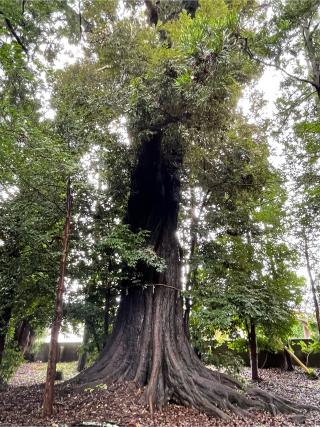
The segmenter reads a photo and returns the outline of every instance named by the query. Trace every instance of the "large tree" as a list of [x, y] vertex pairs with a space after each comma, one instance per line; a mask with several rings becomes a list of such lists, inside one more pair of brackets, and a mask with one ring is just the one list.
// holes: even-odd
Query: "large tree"
[[[128, 380], [145, 387], [144, 398], [150, 408], [161, 407], [170, 401], [194, 407], [219, 417], [228, 418], [227, 411], [244, 414], [249, 407], [285, 411], [293, 410], [289, 403], [255, 389], [250, 397], [239, 392], [240, 385], [226, 375], [207, 369], [198, 359], [186, 337], [183, 321], [182, 289], [179, 247], [177, 237], [182, 173], [184, 169], [184, 158], [198, 151], [205, 161], [206, 150], [214, 149], [221, 141], [225, 130], [229, 125], [241, 88], [252, 76], [257, 69], [242, 50], [243, 44], [239, 36], [240, 28], [249, 12], [249, 6], [230, 6], [223, 1], [204, 1], [145, 1], [151, 22], [155, 26], [148, 26], [134, 8], [120, 19], [114, 2], [104, 11], [105, 5], [90, 2], [86, 18], [96, 20], [90, 38], [94, 52], [90, 59], [93, 63], [98, 58], [97, 73], [103, 73], [104, 78], [100, 88], [106, 95], [106, 105], [113, 103], [114, 110], [126, 117], [130, 139], [136, 150], [136, 160], [132, 173], [130, 193], [125, 220], [133, 233], [143, 229], [150, 233], [149, 242], [155, 252], [166, 261], [166, 270], [160, 272], [142, 262], [135, 269], [133, 277], [121, 282], [121, 300], [112, 334], [97, 362], [77, 378], [84, 384]], [[128, 2], [133, 6], [140, 2]]]

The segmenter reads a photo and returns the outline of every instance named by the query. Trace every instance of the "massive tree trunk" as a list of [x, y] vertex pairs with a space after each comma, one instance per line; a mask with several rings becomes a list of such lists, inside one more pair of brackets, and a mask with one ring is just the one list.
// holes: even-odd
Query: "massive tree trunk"
[[291, 412], [293, 408], [287, 403], [258, 390], [254, 392], [254, 399], [239, 392], [240, 385], [226, 375], [207, 369], [195, 354], [186, 337], [183, 319], [183, 308], [181, 292], [180, 267], [178, 244], [176, 235], [180, 192], [180, 182], [179, 173], [182, 161], [177, 142], [173, 152], [168, 153], [168, 149], [162, 142], [162, 134], [160, 130], [148, 140], [142, 142], [138, 156], [138, 160], [132, 179], [131, 195], [128, 202], [127, 221], [133, 231], [144, 229], [150, 230], [150, 242], [158, 255], [166, 260], [166, 269], [162, 274], [144, 265], [140, 266], [132, 283], [126, 282], [123, 286], [120, 305], [112, 334], [98, 361], [90, 368], [80, 374], [77, 378], [80, 383], [93, 384], [118, 381], [133, 381], [141, 386], [145, 386], [144, 400], [151, 410], [161, 407], [170, 401], [193, 407], [224, 419], [228, 418], [227, 410], [244, 414], [246, 409], [251, 407]]

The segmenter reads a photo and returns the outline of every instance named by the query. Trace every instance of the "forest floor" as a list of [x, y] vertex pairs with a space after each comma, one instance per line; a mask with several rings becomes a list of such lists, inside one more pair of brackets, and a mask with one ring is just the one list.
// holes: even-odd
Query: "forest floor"
[[[152, 416], [148, 410], [139, 403], [139, 398], [141, 391], [132, 384], [127, 384], [108, 386], [103, 385], [92, 388], [79, 389], [59, 382], [56, 387], [56, 394], [55, 413], [52, 419], [42, 419], [41, 414], [41, 407], [46, 367], [45, 363], [26, 363], [20, 367], [7, 390], [0, 393], [0, 426], [32, 426], [36, 425], [58, 427], [77, 426], [162, 427], [212, 427], [216, 426], [227, 427], [232, 426], [247, 427], [268, 427], [293, 426], [299, 424], [303, 424], [307, 426], [320, 426], [320, 412], [312, 412], [302, 416], [279, 416], [273, 417], [269, 414], [263, 413], [252, 413], [251, 419], [241, 419], [234, 417], [227, 423], [207, 416], [197, 411], [175, 405], [169, 405], [165, 410], [157, 412]], [[301, 371], [287, 372], [276, 369], [267, 369], [259, 371], [263, 381], [258, 385], [262, 388], [281, 395], [293, 400], [320, 408], [320, 380], [309, 380]], [[75, 373], [75, 363], [59, 364], [58, 369], [63, 371], [64, 379], [72, 377]], [[246, 368], [243, 373], [248, 382], [249, 372]]]

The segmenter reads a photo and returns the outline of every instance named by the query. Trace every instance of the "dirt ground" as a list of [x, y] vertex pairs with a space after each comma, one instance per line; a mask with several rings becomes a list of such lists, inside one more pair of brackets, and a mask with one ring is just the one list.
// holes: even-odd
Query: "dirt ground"
[[[12, 380], [8, 389], [0, 393], [0, 426], [32, 426], [36, 425], [58, 427], [76, 426], [85, 425], [89, 426], [158, 427], [212, 427], [216, 426], [263, 427], [293, 426], [297, 425], [320, 426], [320, 412], [310, 412], [301, 416], [279, 416], [273, 417], [265, 413], [252, 413], [251, 418], [241, 419], [234, 417], [227, 423], [207, 416], [197, 411], [171, 404], [166, 409], [157, 412], [152, 416], [148, 410], [138, 402], [142, 391], [130, 383], [110, 386], [100, 385], [94, 388], [81, 389], [62, 382], [56, 384], [56, 399], [54, 415], [53, 419], [42, 419], [41, 414], [41, 407], [46, 365], [42, 363], [28, 363], [21, 366]], [[320, 407], [320, 380], [308, 380], [301, 371], [285, 372], [278, 369], [260, 370], [263, 381], [258, 385], [262, 388], [281, 395], [298, 402]], [[63, 371], [64, 380], [71, 378], [75, 373], [75, 364], [71, 363], [59, 364], [58, 369]], [[243, 373], [248, 382], [249, 373], [246, 369]]]

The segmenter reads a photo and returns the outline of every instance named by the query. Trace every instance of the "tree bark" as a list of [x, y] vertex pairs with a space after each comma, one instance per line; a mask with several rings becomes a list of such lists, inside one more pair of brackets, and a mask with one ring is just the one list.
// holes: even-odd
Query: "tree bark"
[[[194, 284], [196, 268], [193, 264], [196, 250], [198, 242], [198, 218], [195, 212], [196, 204], [195, 189], [191, 187], [191, 214], [190, 235], [191, 239], [190, 244], [190, 249], [189, 266], [190, 270], [188, 274], [186, 288], [187, 291], [191, 291]], [[185, 301], [184, 322], [185, 331], [188, 339], [190, 338], [189, 324], [192, 302], [190, 297], [186, 297]]]
[[304, 249], [307, 267], [308, 274], [310, 282], [311, 289], [313, 297], [315, 313], [317, 325], [318, 332], [319, 338], [320, 336], [320, 316], [319, 305], [316, 288], [315, 282], [314, 278], [312, 274], [312, 269], [310, 261], [309, 250], [308, 243], [306, 235], [304, 235]]
[[254, 322], [251, 318], [250, 325], [250, 329], [248, 337], [250, 353], [251, 374], [252, 378], [253, 381], [257, 381], [259, 380], [258, 367], [258, 359], [257, 346], [256, 327]]
[[[190, 270], [187, 279], [186, 290], [191, 291], [196, 282], [196, 276], [198, 267], [195, 263], [195, 256], [198, 248], [199, 230], [199, 218], [204, 207], [206, 203], [211, 191], [207, 191], [206, 193], [203, 193], [201, 203], [197, 205], [196, 194], [195, 188], [191, 188], [191, 198], [190, 202], [191, 206], [191, 213], [190, 236], [190, 251], [189, 264]], [[184, 323], [186, 334], [188, 339], [190, 339], [189, 323], [192, 305], [192, 299], [188, 296], [185, 300]], [[197, 214], [195, 210], [198, 206], [199, 211]]]
[[123, 381], [133, 381], [140, 386], [144, 386], [143, 400], [151, 410], [162, 407], [170, 401], [193, 407], [223, 419], [229, 419], [228, 410], [241, 415], [248, 415], [247, 408], [251, 408], [288, 412], [297, 411], [288, 402], [269, 395], [260, 390], [252, 391], [253, 397], [239, 393], [240, 384], [226, 375], [206, 368], [195, 354], [186, 336], [183, 319], [183, 303], [181, 293], [179, 249], [176, 235], [180, 192], [180, 179], [179, 172], [183, 158], [179, 153], [178, 140], [173, 153], [168, 153], [168, 147], [162, 144], [162, 131], [156, 131], [148, 140], [142, 141], [137, 164], [132, 177], [131, 195], [128, 202], [127, 221], [133, 231], [145, 229], [150, 231], [150, 242], [157, 254], [166, 260], [166, 269], [163, 273], [141, 264], [135, 273], [135, 282], [127, 281], [123, 284], [119, 308], [111, 336], [100, 357], [93, 366], [79, 374], [74, 381], [93, 385], [106, 382]]
[[6, 334], [2, 333], [0, 333], [0, 365], [1, 367], [5, 345]]
[[15, 330], [15, 334], [14, 339], [15, 341], [18, 345], [22, 353], [22, 355], [25, 355], [30, 349], [32, 345], [34, 340], [35, 334], [32, 328], [28, 322], [27, 320], [23, 320]]
[[68, 178], [66, 193], [66, 214], [64, 226], [63, 241], [63, 246], [60, 265], [59, 277], [57, 287], [55, 309], [53, 322], [51, 332], [51, 338], [49, 356], [43, 404], [43, 416], [52, 416], [54, 396], [54, 384], [56, 372], [56, 367], [58, 355], [58, 338], [62, 320], [63, 310], [63, 299], [65, 276], [70, 235], [71, 217], [72, 204], [71, 183], [71, 179]]
[[83, 342], [83, 350], [79, 356], [77, 367], [77, 371], [80, 372], [84, 370], [85, 369], [88, 353], [86, 346], [87, 347], [89, 340], [89, 332], [87, 324], [86, 323], [84, 327]]
[[[0, 332], [0, 368], [2, 363], [4, 353], [6, 337], [6, 333], [4, 333]], [[0, 392], [6, 385], [3, 376], [0, 375]]]
[[[6, 340], [12, 313], [12, 309], [11, 305], [5, 308], [2, 313], [0, 317], [0, 369], [2, 364], [5, 348]], [[0, 390], [4, 388], [6, 388], [6, 383], [5, 379], [1, 375], [1, 369], [0, 371]]]
[[3, 310], [3, 312], [0, 317], [0, 367], [1, 365], [5, 348], [5, 346], [6, 338], [9, 326], [9, 321], [10, 323], [12, 309], [11, 305]]
[[301, 30], [303, 38], [307, 62], [309, 62], [309, 66], [312, 76], [313, 85], [316, 89], [317, 95], [320, 101], [320, 64], [317, 53], [317, 49], [314, 42], [312, 35], [310, 31], [309, 24], [305, 23], [305, 25], [302, 25]]
[[105, 298], [104, 315], [104, 335], [103, 346], [105, 346], [106, 345], [108, 336], [109, 336], [110, 320], [111, 298], [111, 291], [110, 287], [107, 287], [105, 294]]
[[294, 366], [291, 359], [290, 355], [286, 349], [284, 349], [284, 370], [289, 371], [294, 371]]

